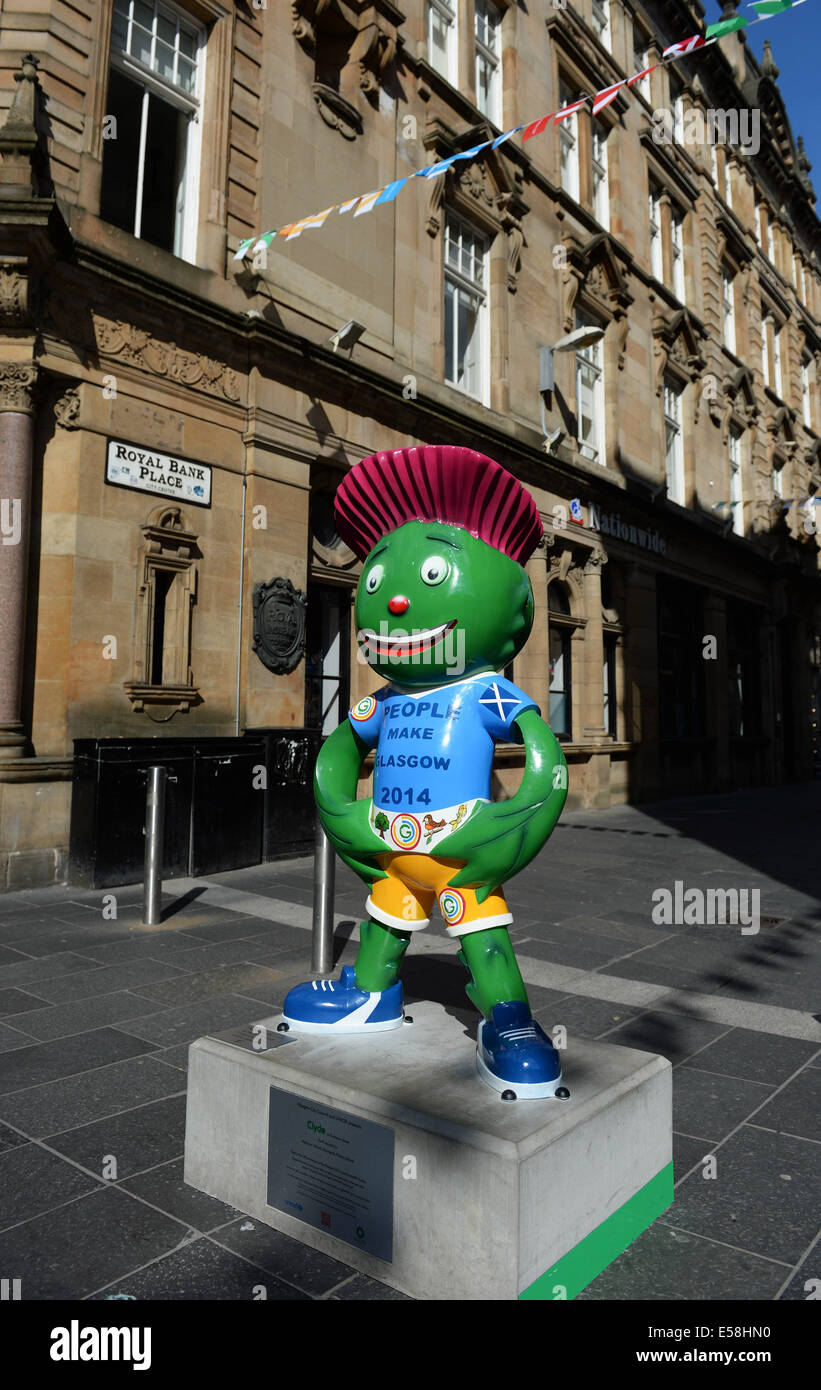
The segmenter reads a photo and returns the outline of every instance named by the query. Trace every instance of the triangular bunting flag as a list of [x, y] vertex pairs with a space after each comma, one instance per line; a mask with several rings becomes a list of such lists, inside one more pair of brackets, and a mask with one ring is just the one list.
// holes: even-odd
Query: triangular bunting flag
[[662, 59], [685, 56], [697, 48], [704, 46], [705, 42], [705, 38], [700, 35], [695, 35], [688, 39], [674, 43], [665, 48], [662, 53]]
[[384, 188], [380, 195], [376, 200], [374, 206], [384, 204], [393, 201], [397, 196], [401, 189], [408, 180], [406, 176], [392, 182]]
[[[736, 15], [725, 20], [721, 20], [708, 26], [706, 33], [707, 39], [717, 39], [729, 33], [747, 26], [749, 21], [741, 16]], [[781, 3], [781, 0], [776, 0], [776, 3]]]
[[383, 187], [361, 197], [355, 210], [353, 215], [356, 217], [371, 211], [381, 195], [386, 189]]
[[592, 111], [593, 115], [599, 114], [598, 112], [614, 101], [620, 89], [627, 84], [625, 79], [609, 87], [602, 89], [594, 95]]
[[278, 230], [273, 230], [261, 235], [256, 241], [252, 249], [252, 254], [257, 252], [262, 248], [268, 248], [275, 237], [280, 234], [283, 229]]
[[515, 134], [525, 129], [525, 127], [520, 125], [497, 137], [491, 144], [491, 148], [495, 149], [496, 148], [509, 139]]
[[625, 85], [629, 87], [640, 81], [654, 71], [658, 64], [655, 64], [645, 69], [644, 69], [628, 78]]
[[460, 156], [454, 155], [446, 159], [438, 162], [418, 172], [422, 177], [429, 178], [435, 177], [445, 172]]
[[526, 126], [523, 131], [522, 138], [523, 142], [543, 132], [549, 122], [552, 118], [552, 113], [542, 117]]
[[562, 120], [576, 113], [579, 109], [585, 105], [589, 98], [585, 96], [573, 103], [568, 105], [557, 112], [554, 116], [554, 123], [557, 124]]

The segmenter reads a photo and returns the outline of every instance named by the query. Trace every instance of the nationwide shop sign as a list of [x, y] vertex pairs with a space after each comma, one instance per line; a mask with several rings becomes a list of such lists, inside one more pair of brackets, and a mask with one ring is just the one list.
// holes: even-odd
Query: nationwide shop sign
[[113, 484], [203, 506], [211, 506], [211, 466], [158, 452], [132, 443], [111, 439], [108, 443], [106, 481]]
[[666, 551], [666, 541], [657, 530], [640, 527], [624, 521], [619, 512], [604, 512], [595, 502], [589, 502], [588, 507], [588, 528], [657, 554], [664, 555]]

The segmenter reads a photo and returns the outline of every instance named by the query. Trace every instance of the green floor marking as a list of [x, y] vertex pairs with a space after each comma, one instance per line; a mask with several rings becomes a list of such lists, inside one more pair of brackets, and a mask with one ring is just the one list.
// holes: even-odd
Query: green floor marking
[[518, 1295], [521, 1300], [557, 1300], [557, 1290], [565, 1289], [563, 1297], [569, 1300], [574, 1298], [620, 1255], [637, 1236], [648, 1227], [672, 1204], [674, 1196], [672, 1161], [624, 1204], [528, 1287]]

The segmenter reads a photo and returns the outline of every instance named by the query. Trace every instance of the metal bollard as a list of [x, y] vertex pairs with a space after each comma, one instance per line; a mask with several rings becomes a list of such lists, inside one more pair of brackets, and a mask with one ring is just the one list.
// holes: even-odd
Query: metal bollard
[[156, 926], [161, 922], [162, 906], [161, 902], [165, 799], [167, 772], [164, 766], [152, 766], [149, 770], [146, 807], [144, 887], [143, 902], [143, 925]]
[[313, 893], [312, 952], [311, 971], [323, 975], [331, 972], [333, 964], [333, 936], [334, 926], [333, 915], [335, 872], [335, 860], [334, 851], [317, 815], [315, 826], [316, 830], [314, 866]]

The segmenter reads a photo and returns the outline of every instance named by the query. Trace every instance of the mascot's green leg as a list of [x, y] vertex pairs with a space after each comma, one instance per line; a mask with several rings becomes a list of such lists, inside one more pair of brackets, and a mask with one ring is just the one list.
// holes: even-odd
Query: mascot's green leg
[[360, 946], [355, 965], [356, 982], [360, 989], [370, 992], [381, 991], [388, 988], [396, 982], [403, 957], [410, 939], [410, 934], [371, 920], [360, 923]]
[[466, 993], [476, 1008], [488, 1019], [495, 1004], [503, 1002], [521, 1001], [529, 1005], [527, 994], [506, 928], [497, 926], [468, 934], [460, 938], [461, 948], [457, 957], [471, 974], [471, 980], [466, 987]]

